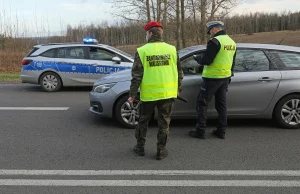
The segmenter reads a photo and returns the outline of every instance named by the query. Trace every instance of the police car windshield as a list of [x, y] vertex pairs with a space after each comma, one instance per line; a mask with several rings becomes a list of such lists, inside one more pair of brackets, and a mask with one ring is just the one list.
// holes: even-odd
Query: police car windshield
[[133, 56], [125, 52], [114, 47], [108, 46], [106, 47], [108, 47], [112, 50], [113, 50], [122, 54], [127, 57], [131, 58], [131, 59], [135, 58]]

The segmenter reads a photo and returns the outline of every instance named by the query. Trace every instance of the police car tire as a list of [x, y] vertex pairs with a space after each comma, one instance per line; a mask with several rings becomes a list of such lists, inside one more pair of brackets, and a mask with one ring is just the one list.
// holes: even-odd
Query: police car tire
[[289, 95], [281, 99], [277, 104], [274, 110], [273, 118], [276, 123], [277, 123], [279, 127], [286, 129], [300, 129], [300, 124], [295, 125], [291, 125], [285, 122], [282, 117], [281, 115], [281, 111], [284, 105], [289, 101], [293, 99], [299, 99], [300, 101], [300, 95], [296, 94], [292, 94], [294, 95]]
[[130, 129], [134, 129], [136, 126], [137, 125], [132, 125], [127, 123], [122, 119], [121, 112], [121, 108], [123, 104], [127, 101], [129, 97], [128, 95], [125, 95], [119, 99], [116, 104], [115, 109], [115, 118], [117, 119], [118, 123], [125, 127]]
[[[49, 92], [56, 92], [60, 90], [62, 86], [62, 83], [60, 78], [59, 75], [53, 72], [45, 72], [40, 78], [40, 84], [44, 91]], [[51, 90], [48, 89], [44, 87], [43, 82], [44, 77], [48, 75], [51, 75], [55, 77], [58, 81], [57, 87], [55, 89]]]

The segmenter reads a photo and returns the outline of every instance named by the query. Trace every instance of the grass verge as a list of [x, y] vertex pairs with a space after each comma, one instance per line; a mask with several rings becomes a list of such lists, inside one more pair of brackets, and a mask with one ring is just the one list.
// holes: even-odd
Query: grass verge
[[0, 82], [19, 82], [21, 81], [20, 77], [20, 73], [0, 73]]

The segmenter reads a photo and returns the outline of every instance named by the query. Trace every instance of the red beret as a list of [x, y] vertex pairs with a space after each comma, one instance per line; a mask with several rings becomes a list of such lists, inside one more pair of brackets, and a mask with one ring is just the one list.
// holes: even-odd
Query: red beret
[[158, 22], [149, 22], [149, 23], [145, 25], [145, 28], [144, 26], [145, 31], [147, 31], [153, 27], [159, 27], [163, 28], [163, 26]]

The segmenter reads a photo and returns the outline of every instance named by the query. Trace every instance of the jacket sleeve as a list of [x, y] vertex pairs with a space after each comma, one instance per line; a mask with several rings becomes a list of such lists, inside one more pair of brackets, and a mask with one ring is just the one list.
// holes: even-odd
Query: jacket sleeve
[[205, 51], [203, 56], [202, 58], [199, 56], [194, 59], [200, 64], [203, 65], [210, 65], [212, 63], [220, 49], [220, 45], [218, 40], [214, 38], [208, 42], [206, 51]]
[[231, 69], [232, 75], [230, 76], [234, 76], [234, 75], [233, 71], [235, 66], [236, 52], [235, 53], [233, 59], [232, 68]]
[[138, 90], [140, 86], [143, 76], [143, 70], [144, 72], [143, 66], [138, 53], [136, 52], [134, 61], [131, 72], [132, 77], [131, 82], [130, 90], [129, 95], [131, 97], [136, 97], [137, 95]]

